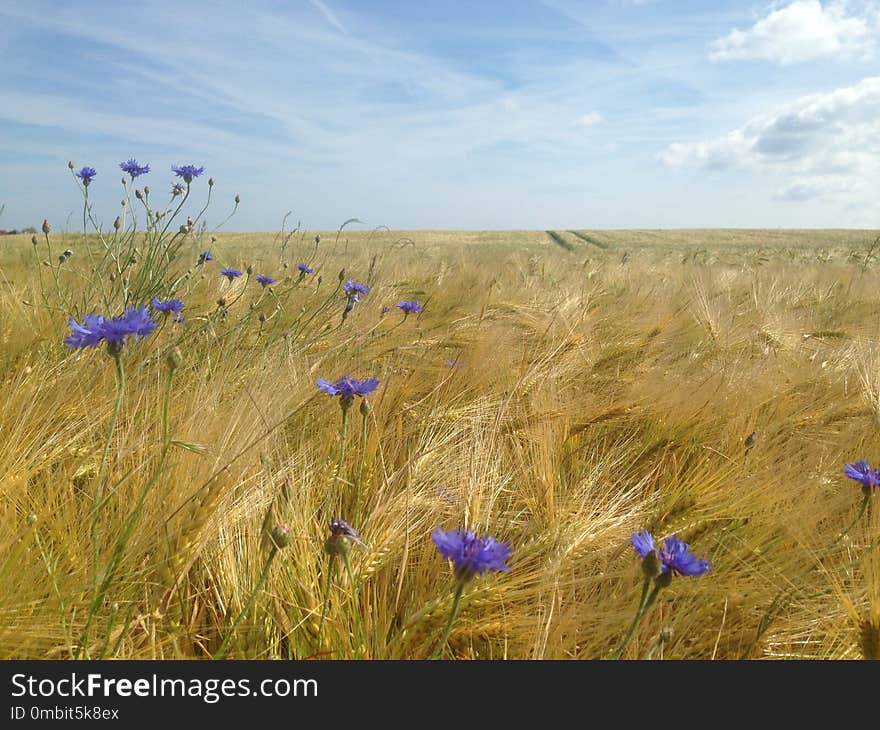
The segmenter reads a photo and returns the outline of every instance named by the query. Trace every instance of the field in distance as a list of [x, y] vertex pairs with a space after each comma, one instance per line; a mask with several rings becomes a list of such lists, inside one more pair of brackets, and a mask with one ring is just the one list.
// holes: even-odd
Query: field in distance
[[[153, 310], [157, 330], [123, 345], [124, 387], [109, 349], [65, 347], [70, 315], [115, 314], [86, 293], [121, 287], [113, 265], [95, 269], [105, 250], [96, 236], [55, 233], [0, 238], [0, 582], [0, 658], [209, 658], [221, 651], [232, 658], [428, 658], [443, 649], [447, 658], [605, 658], [624, 643], [643, 588], [641, 561], [630, 543], [632, 534], [647, 529], [660, 541], [677, 534], [711, 569], [698, 577], [675, 575], [627, 641], [624, 658], [855, 658], [880, 656], [880, 514], [876, 493], [844, 474], [844, 463], [880, 464], [880, 230], [749, 230], [357, 231], [325, 232], [188, 234], [160, 296], [182, 301], [182, 322]], [[466, 526], [510, 543], [509, 572], [490, 572], [467, 582], [444, 651], [442, 644], [455, 593], [454, 575], [430, 537], [436, 527]], [[345, 410], [315, 383], [347, 376], [379, 379], [367, 408]], [[326, 554], [327, 527], [334, 516], [350, 520], [368, 547], [351, 549], [349, 566]], [[272, 562], [268, 530], [278, 523], [290, 528], [290, 542]], [[132, 277], [149, 254], [139, 238], [132, 243]], [[406, 314], [394, 305], [403, 300], [420, 302], [423, 312]], [[344, 290], [349, 278], [369, 289], [355, 298]], [[96, 586], [109, 573], [114, 577], [96, 602]]]

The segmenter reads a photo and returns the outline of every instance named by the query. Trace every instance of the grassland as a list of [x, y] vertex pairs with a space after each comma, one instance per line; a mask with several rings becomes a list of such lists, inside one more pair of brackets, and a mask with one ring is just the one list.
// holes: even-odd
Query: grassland
[[[284, 522], [293, 534], [231, 638], [230, 658], [427, 658], [434, 652], [452, 603], [452, 573], [429, 539], [432, 528], [466, 525], [512, 543], [511, 572], [476, 578], [467, 588], [446, 655], [461, 658], [603, 658], [620, 643], [638, 603], [642, 572], [628, 540], [637, 529], [681, 536], [712, 570], [700, 578], [676, 577], [641, 624], [623, 656], [684, 659], [787, 658], [847, 659], [880, 652], [880, 510], [874, 505], [842, 539], [861, 502], [860, 486], [842, 475], [844, 461], [880, 462], [880, 298], [875, 231], [563, 231], [389, 232], [293, 235], [284, 248], [272, 234], [226, 234], [211, 247], [217, 261], [196, 268], [178, 293], [186, 305], [183, 324], [164, 323], [152, 337], [125, 346], [126, 387], [107, 459], [105, 504], [99, 529], [98, 566], [106, 566], [142, 487], [157, 475], [82, 653], [93, 658], [210, 658], [253, 593], [269, 552], [264, 526]], [[93, 491], [117, 391], [113, 360], [101, 351], [66, 349], [67, 312], [40, 306], [39, 270], [29, 236], [0, 240], [0, 659], [76, 657], [94, 592]], [[329, 560], [323, 549], [330, 515], [351, 518], [351, 494], [360, 472], [363, 507], [356, 526], [370, 549], [352, 551], [351, 574], [337, 572], [321, 626]], [[347, 452], [337, 476], [341, 410], [314, 382], [344, 375], [379, 377], [363, 440], [360, 414], [352, 411]], [[75, 252], [58, 274], [74, 292], [95, 241], [52, 234], [53, 248]], [[160, 468], [167, 353], [176, 345], [183, 352], [170, 399], [171, 448]], [[343, 322], [338, 272], [373, 287]], [[281, 280], [272, 290], [218, 275], [220, 264], [270, 274]], [[423, 302], [424, 314], [404, 318], [392, 305], [402, 298]], [[758, 626], [778, 597], [786, 596], [759, 639]], [[313, 263], [316, 273], [297, 284], [298, 261]]]

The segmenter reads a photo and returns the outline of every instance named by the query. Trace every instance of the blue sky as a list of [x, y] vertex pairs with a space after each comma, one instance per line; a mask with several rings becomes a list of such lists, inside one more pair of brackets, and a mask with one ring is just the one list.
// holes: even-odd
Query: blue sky
[[99, 170], [89, 192], [97, 215], [108, 227], [117, 213], [122, 191], [119, 163], [133, 156], [153, 169], [144, 179], [156, 196], [171, 189], [171, 164], [199, 164], [217, 183], [208, 224], [224, 218], [237, 192], [243, 202], [229, 230], [275, 230], [288, 210], [306, 229], [333, 229], [354, 216], [366, 227], [488, 229], [732, 227], [880, 227], [880, 0], [757, 2], [666, 0], [501, 0], [475, 1], [257, 0], [250, 2], [0, 0], [0, 204], [5, 204], [0, 228], [36, 225], [46, 216], [60, 230], [70, 214], [74, 230], [82, 201], [67, 168], [67, 160]]

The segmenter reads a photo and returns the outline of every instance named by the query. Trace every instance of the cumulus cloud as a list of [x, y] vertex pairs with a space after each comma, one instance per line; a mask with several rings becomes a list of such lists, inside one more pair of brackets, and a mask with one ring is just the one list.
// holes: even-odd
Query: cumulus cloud
[[780, 199], [797, 200], [854, 192], [880, 181], [880, 77], [869, 77], [853, 86], [803, 98], [769, 116], [754, 118], [741, 127], [713, 140], [671, 144], [659, 157], [669, 167], [690, 167], [712, 170], [722, 170], [736, 167], [780, 174], [787, 180], [777, 195]]
[[850, 15], [843, 2], [822, 3], [817, 0], [796, 0], [789, 4], [771, 11], [746, 30], [735, 29], [711, 44], [710, 59], [714, 61], [761, 59], [777, 62], [785, 65], [821, 58], [867, 57], [872, 55], [878, 31], [877, 13], [873, 5], [865, 6], [863, 15]]

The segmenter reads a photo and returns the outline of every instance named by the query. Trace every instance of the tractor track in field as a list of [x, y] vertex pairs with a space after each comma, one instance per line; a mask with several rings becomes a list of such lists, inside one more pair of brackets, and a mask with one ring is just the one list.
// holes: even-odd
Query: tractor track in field
[[551, 240], [562, 248], [570, 252], [576, 251], [576, 247], [574, 244], [567, 240], [557, 231], [548, 230], [544, 232]]
[[599, 240], [593, 237], [574, 230], [568, 230], [567, 232], [572, 235], [585, 242], [595, 246], [603, 250], [608, 250], [610, 247], [608, 243]]

